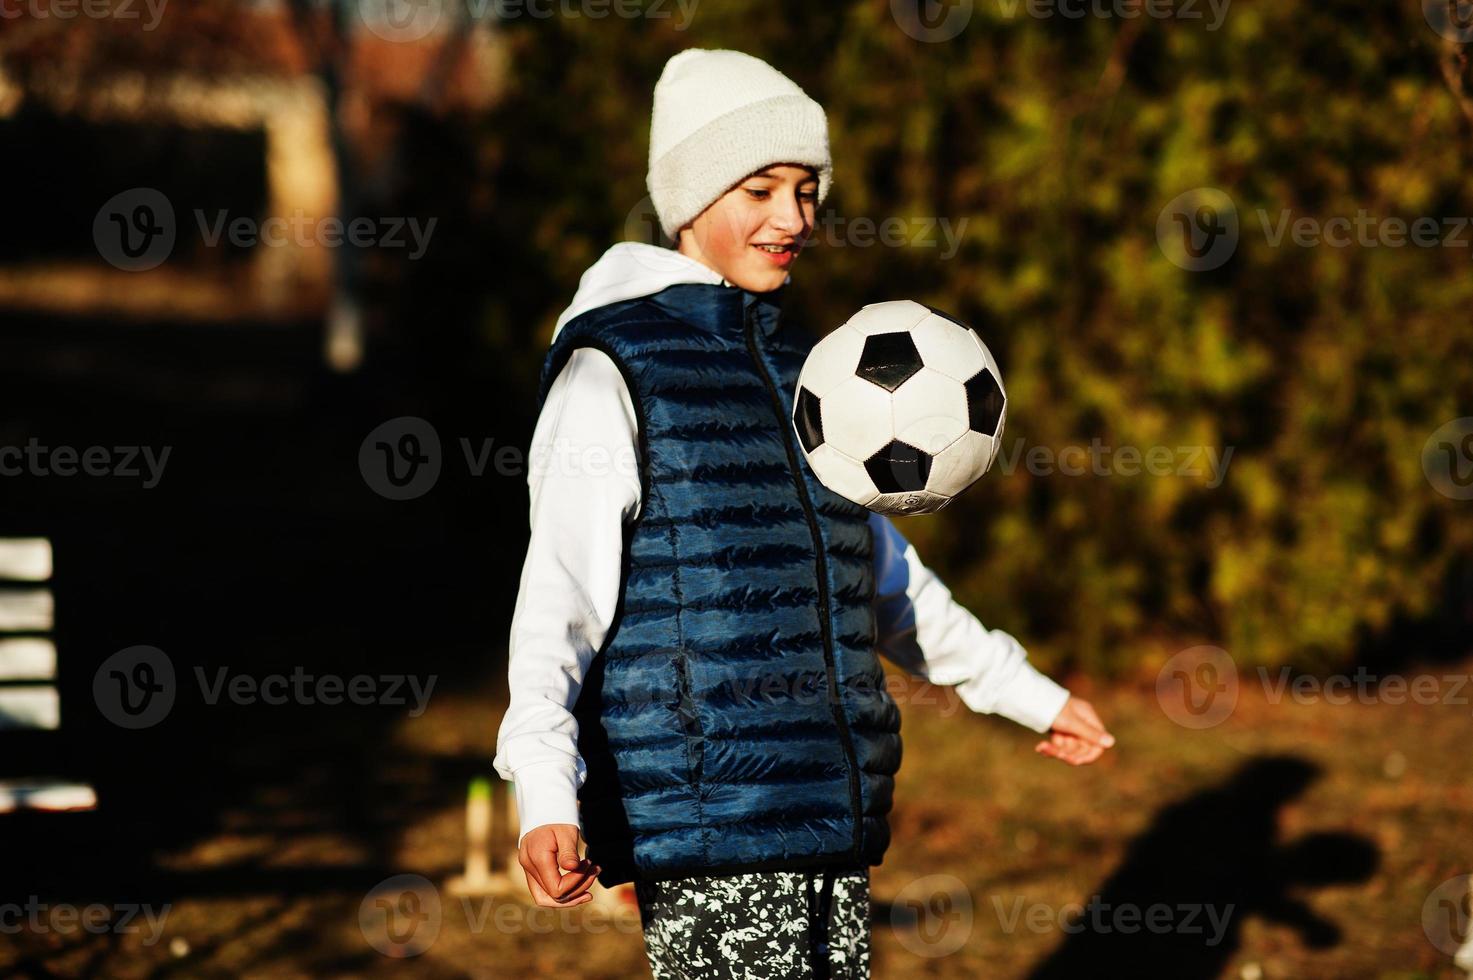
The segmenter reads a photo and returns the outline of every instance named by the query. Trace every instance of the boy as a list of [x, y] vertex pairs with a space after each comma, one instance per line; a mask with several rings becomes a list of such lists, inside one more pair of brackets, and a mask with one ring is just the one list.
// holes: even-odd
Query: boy
[[585, 273], [573, 302], [560, 318], [542, 374], [532, 460], [553, 459], [530, 474], [532, 532], [511, 630], [510, 706], [500, 728], [496, 769], [514, 784], [521, 823], [520, 860], [537, 903], [566, 908], [589, 901], [591, 884], [634, 881], [654, 977], [868, 977], [869, 954], [868, 867], [884, 857], [894, 775], [900, 763], [899, 712], [885, 688], [876, 648], [920, 678], [954, 686], [973, 711], [996, 712], [1050, 735], [1035, 750], [1076, 765], [1094, 761], [1113, 742], [1091, 707], [1035, 671], [1011, 635], [983, 627], [924, 565], [891, 522], [828, 491], [800, 461], [790, 423], [793, 385], [808, 348], [781, 328], [778, 300], [830, 186], [831, 168], [824, 110], [781, 73], [740, 51], [690, 49], [670, 58], [654, 91], [648, 187], [674, 251], [633, 243], [616, 244]]

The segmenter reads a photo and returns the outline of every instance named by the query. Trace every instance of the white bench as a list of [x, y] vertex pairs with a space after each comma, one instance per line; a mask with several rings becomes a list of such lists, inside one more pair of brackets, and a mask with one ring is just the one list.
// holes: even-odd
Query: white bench
[[[52, 588], [53, 554], [49, 539], [38, 537], [0, 538], [0, 739], [6, 730], [57, 731], [61, 725], [60, 697], [56, 685], [58, 655], [53, 635], [55, 614]], [[0, 814], [24, 810], [57, 811], [93, 810], [97, 804], [94, 789], [86, 783], [37, 775], [0, 780]], [[42, 769], [46, 760], [36, 760]]]

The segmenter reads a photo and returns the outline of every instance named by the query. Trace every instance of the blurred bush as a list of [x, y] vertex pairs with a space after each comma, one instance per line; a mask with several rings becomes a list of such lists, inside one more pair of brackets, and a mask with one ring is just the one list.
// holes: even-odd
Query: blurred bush
[[[1436, 494], [1421, 470], [1422, 446], [1443, 422], [1473, 412], [1472, 231], [1450, 247], [1302, 247], [1273, 235], [1285, 219], [1349, 217], [1455, 219], [1473, 214], [1466, 172], [1469, 121], [1441, 66], [1452, 54], [1415, 5], [1233, 4], [1214, 32], [1204, 20], [1031, 17], [979, 2], [964, 33], [948, 43], [920, 43], [898, 29], [887, 2], [851, 2], [840, 16], [748, 2], [701, 8], [687, 33], [569, 21], [562, 32], [523, 34], [513, 112], [545, 127], [518, 140], [529, 239], [562, 284], [542, 309], [540, 342], [585, 264], [625, 231], [625, 217], [642, 195], [649, 91], [665, 57], [684, 46], [737, 47], [771, 60], [826, 105], [835, 159], [835, 191], [820, 213], [833, 221], [795, 269], [789, 317], [821, 333], [865, 303], [904, 296], [935, 304], [978, 326], [1001, 361], [1012, 405], [1002, 453], [1012, 459], [937, 517], [901, 520], [901, 527], [982, 621], [1014, 631], [1046, 666], [1111, 673], [1152, 668], [1186, 644], [1218, 643], [1243, 665], [1291, 663], [1310, 669], [1344, 661], [1416, 621], [1459, 613], [1473, 532], [1464, 503]], [[1169, 201], [1194, 188], [1218, 188], [1236, 205], [1240, 238], [1235, 254], [1216, 270], [1182, 270], [1157, 247], [1157, 218]], [[1028, 473], [1027, 448], [1087, 446], [1095, 439], [1108, 449], [1166, 447], [1197, 475]], [[845, 237], [858, 217], [906, 219], [916, 238], [933, 218], [964, 229], [954, 256], [934, 226], [934, 246], [864, 247]], [[1217, 486], [1201, 450], [1229, 456]]]

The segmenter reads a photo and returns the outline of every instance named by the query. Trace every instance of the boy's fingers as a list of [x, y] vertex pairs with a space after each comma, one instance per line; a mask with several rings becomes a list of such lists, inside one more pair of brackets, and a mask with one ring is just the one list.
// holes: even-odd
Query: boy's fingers
[[1083, 739], [1073, 735], [1058, 733], [1054, 733], [1050, 740], [1051, 744], [1064, 755], [1070, 755], [1081, 751], [1090, 744]]
[[1104, 730], [1104, 725], [1090, 702], [1082, 700], [1076, 700], [1076, 707], [1082, 718], [1097, 729]]
[[527, 878], [529, 888], [535, 901], [538, 906], [552, 908], [565, 908], [591, 901], [591, 896], [585, 896], [569, 901], [561, 901], [551, 897], [532, 874], [528, 871]]
[[557, 825], [545, 833], [540, 829], [529, 834], [524, 843], [521, 861], [534, 897], [541, 896], [550, 907], [566, 907], [571, 904], [580, 904], [579, 899], [588, 891], [601, 869], [578, 855], [579, 834], [576, 827]]
[[1103, 728], [1082, 717], [1069, 718], [1070, 725], [1055, 726], [1069, 734], [1074, 735], [1094, 743], [1105, 744], [1105, 740], [1109, 737]]
[[560, 868], [570, 871], [578, 868], [580, 861], [578, 850], [579, 835], [575, 827], [559, 825], [553, 829], [557, 844], [557, 863]]
[[1106, 748], [1112, 747], [1115, 741], [1113, 736], [1108, 731], [1090, 702], [1080, 702], [1080, 708], [1086, 720], [1093, 729], [1092, 741]]
[[1051, 741], [1039, 742], [1035, 747], [1036, 752], [1072, 765], [1084, 765], [1098, 760], [1104, 754], [1104, 749], [1097, 745], [1090, 745], [1081, 741], [1072, 739], [1065, 741], [1066, 737], [1056, 734]]
[[1084, 738], [1091, 742], [1108, 748], [1114, 744], [1114, 738], [1105, 729], [1097, 714], [1088, 702], [1072, 699], [1053, 725], [1054, 729]]
[[538, 883], [547, 895], [554, 898], [562, 893], [561, 874], [558, 867], [562, 846], [562, 832], [554, 828], [550, 834], [535, 830], [526, 840], [524, 850], [525, 860], [524, 867], [537, 877]]
[[575, 883], [571, 890], [565, 891], [557, 900], [560, 904], [565, 905], [588, 893], [596, 881], [600, 869], [591, 865], [586, 873], [576, 872], [565, 875], [563, 880], [565, 887], [571, 879]]
[[561, 890], [561, 878], [555, 858], [556, 852], [553, 848], [541, 847], [529, 853], [529, 860], [532, 866], [531, 873], [535, 875], [539, 885], [548, 896], [557, 896]]

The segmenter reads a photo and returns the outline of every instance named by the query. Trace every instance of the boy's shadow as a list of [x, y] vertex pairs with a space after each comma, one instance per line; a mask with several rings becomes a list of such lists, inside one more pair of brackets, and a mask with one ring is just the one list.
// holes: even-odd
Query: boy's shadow
[[[1301, 758], [1267, 756], [1249, 760], [1227, 782], [1164, 808], [1147, 830], [1132, 843], [1121, 866], [1084, 902], [1098, 904], [1066, 920], [1067, 936], [1060, 946], [1031, 973], [1032, 980], [1089, 976], [1169, 977], [1173, 980], [1205, 980], [1219, 976], [1238, 948], [1244, 920], [1255, 915], [1296, 928], [1306, 945], [1323, 949], [1340, 943], [1342, 929], [1290, 894], [1291, 889], [1367, 880], [1378, 865], [1379, 853], [1369, 840], [1347, 833], [1316, 833], [1285, 844], [1277, 842], [1278, 810], [1301, 794], [1320, 774], [1319, 767]], [[1169, 917], [1158, 909], [1154, 923], [1149, 917], [1152, 906], [1169, 906]]]

